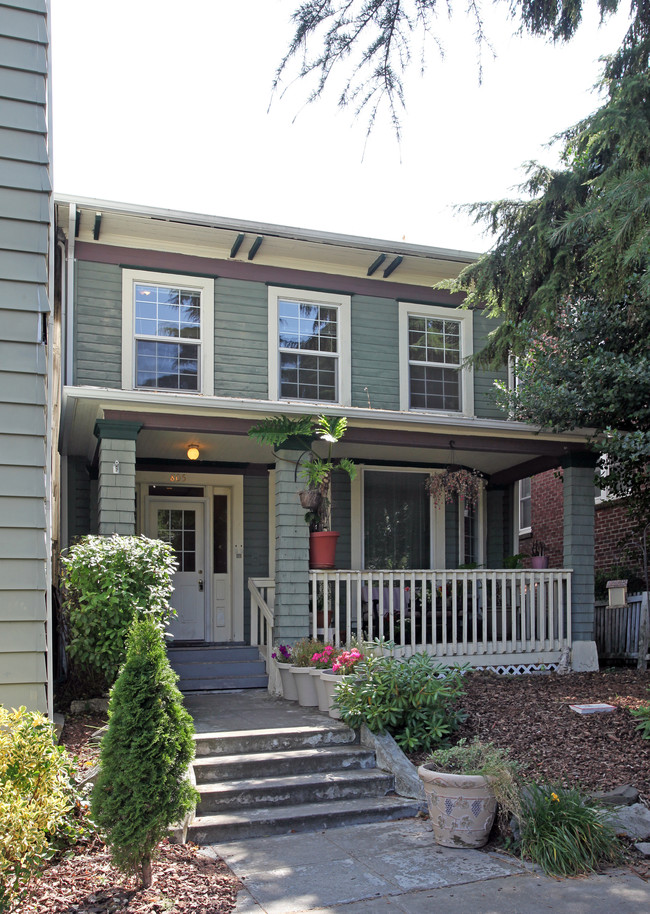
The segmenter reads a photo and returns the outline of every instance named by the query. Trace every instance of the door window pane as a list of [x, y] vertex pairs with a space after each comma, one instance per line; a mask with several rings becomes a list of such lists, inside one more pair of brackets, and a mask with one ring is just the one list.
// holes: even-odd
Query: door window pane
[[213, 560], [213, 574], [228, 574], [228, 495], [215, 495], [214, 497]]
[[159, 508], [157, 512], [157, 534], [158, 538], [172, 545], [179, 572], [194, 572], [196, 568], [196, 511], [189, 509], [175, 509]]

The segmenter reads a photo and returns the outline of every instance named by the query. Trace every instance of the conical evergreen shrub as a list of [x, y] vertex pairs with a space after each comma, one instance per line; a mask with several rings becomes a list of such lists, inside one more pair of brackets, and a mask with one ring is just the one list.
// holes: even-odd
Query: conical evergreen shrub
[[101, 744], [100, 771], [92, 796], [92, 812], [95, 822], [105, 834], [116, 866], [127, 874], [140, 874], [144, 885], [151, 885], [151, 861], [158, 844], [166, 834], [170, 825], [181, 820], [196, 802], [197, 793], [185, 775], [194, 753], [192, 719], [183, 706], [176, 675], [169, 666], [161, 630], [152, 618], [144, 618], [134, 622], [130, 630], [125, 663], [110, 695], [108, 730]]

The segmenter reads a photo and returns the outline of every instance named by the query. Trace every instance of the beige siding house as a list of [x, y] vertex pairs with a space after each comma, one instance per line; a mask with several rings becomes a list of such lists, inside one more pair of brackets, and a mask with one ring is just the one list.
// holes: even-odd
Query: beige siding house
[[45, 0], [4, 0], [0, 5], [0, 540], [0, 704], [48, 709], [47, 621], [50, 540], [48, 530], [50, 472], [46, 456], [49, 452], [48, 367], [48, 328], [50, 311], [48, 289], [48, 256], [51, 220], [48, 136], [48, 6]]

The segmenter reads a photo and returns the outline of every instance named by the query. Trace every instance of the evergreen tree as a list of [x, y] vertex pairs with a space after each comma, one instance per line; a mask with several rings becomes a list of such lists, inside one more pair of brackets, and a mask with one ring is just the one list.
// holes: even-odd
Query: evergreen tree
[[182, 696], [176, 685], [177, 677], [169, 666], [161, 631], [152, 618], [144, 618], [134, 622], [130, 630], [125, 664], [110, 694], [108, 730], [101, 744], [100, 773], [92, 795], [92, 812], [95, 822], [105, 833], [116, 866], [124, 872], [141, 875], [143, 885], [148, 886], [152, 882], [151, 861], [157, 846], [173, 823], [181, 820], [196, 802], [196, 792], [185, 775], [194, 753], [192, 720], [182, 703]]

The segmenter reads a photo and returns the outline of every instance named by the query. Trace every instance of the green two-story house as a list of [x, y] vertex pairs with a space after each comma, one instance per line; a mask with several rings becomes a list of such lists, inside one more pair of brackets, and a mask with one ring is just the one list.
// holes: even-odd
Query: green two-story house
[[[175, 639], [196, 644], [255, 643], [266, 656], [271, 641], [289, 641], [313, 632], [344, 642], [350, 635], [391, 638], [404, 654], [417, 649], [502, 670], [554, 665], [571, 648], [576, 666], [593, 664], [593, 461], [583, 435], [552, 435], [510, 420], [496, 405], [493, 380], [508, 373], [478, 370], [465, 360], [484, 345], [491, 323], [480, 310], [463, 310], [461, 298], [435, 288], [476, 257], [463, 252], [85, 199], [56, 199], [57, 236], [66, 248], [60, 291], [65, 348], [60, 440], [62, 468], [62, 545], [87, 532], [158, 535], [174, 543], [179, 563], [175, 581]], [[262, 446], [248, 436], [249, 428], [267, 416], [346, 416], [349, 428], [333, 455], [355, 460], [356, 478], [334, 473], [333, 526], [339, 533], [335, 568], [309, 568], [309, 530], [297, 494], [305, 485], [298, 471], [299, 452]], [[517, 480], [559, 464], [564, 467], [564, 567], [538, 570], [513, 568]], [[480, 473], [477, 497], [431, 498], [426, 479], [449, 472], [450, 466]]]

